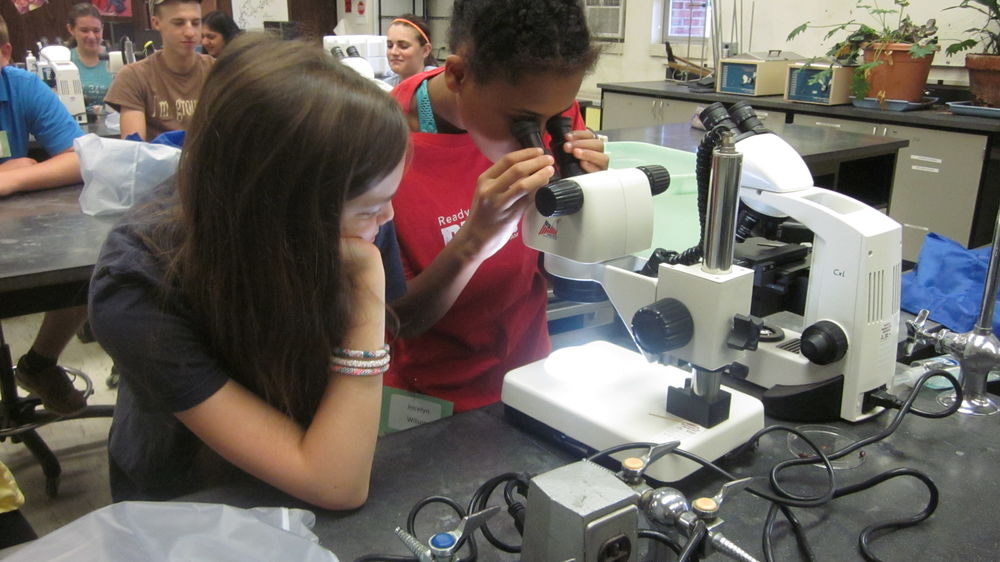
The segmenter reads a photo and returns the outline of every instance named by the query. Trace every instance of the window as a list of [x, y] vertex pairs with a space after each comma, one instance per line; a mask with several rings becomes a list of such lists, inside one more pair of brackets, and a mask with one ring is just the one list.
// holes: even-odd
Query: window
[[700, 41], [711, 36], [711, 0], [664, 0], [665, 4], [663, 28], [663, 40], [678, 41], [696, 40]]
[[586, 17], [592, 34], [598, 41], [615, 42], [624, 42], [625, 12], [624, 0], [585, 0]]

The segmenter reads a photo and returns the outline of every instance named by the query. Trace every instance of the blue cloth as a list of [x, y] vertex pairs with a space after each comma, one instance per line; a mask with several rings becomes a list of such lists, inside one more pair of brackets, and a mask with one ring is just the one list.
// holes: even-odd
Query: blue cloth
[[[968, 250], [959, 243], [932, 232], [926, 236], [915, 269], [902, 275], [901, 308], [916, 315], [922, 308], [930, 311], [930, 319], [956, 332], [966, 332], [973, 328], [978, 317], [984, 288], [991, 247]], [[993, 317], [993, 333], [1000, 335], [1000, 320], [995, 307]]]
[[[184, 141], [186, 137], [186, 130], [176, 130], [162, 133], [150, 141], [150, 144], [160, 144], [178, 148], [183, 148]], [[132, 133], [123, 138], [126, 140], [141, 142], [145, 142], [138, 133]]]
[[[11, 151], [11, 158], [19, 158], [27, 156], [29, 135], [33, 135], [49, 155], [55, 155], [72, 147], [73, 140], [84, 133], [54, 92], [34, 74], [7, 65], [0, 72], [0, 130], [6, 131]], [[0, 162], [8, 159], [0, 157]]]
[[112, 82], [112, 76], [108, 68], [108, 62], [99, 60], [97, 65], [90, 67], [85, 65], [79, 58], [77, 47], [71, 50], [71, 61], [76, 65], [79, 70], [86, 105], [88, 112], [93, 105], [103, 105], [105, 96]]

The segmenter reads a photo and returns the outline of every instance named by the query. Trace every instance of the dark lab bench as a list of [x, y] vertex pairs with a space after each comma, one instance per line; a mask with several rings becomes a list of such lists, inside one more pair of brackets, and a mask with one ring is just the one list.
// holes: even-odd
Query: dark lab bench
[[1000, 133], [1000, 119], [952, 114], [946, 105], [934, 105], [927, 109], [905, 112], [858, 108], [851, 105], [827, 106], [785, 101], [781, 96], [750, 96], [690, 91], [687, 86], [662, 81], [653, 81], [597, 84], [602, 92], [602, 128], [609, 129], [689, 121], [695, 110], [714, 102], [730, 104], [743, 100], [765, 115], [764, 124], [773, 128], [781, 124], [813, 125], [826, 128], [909, 140], [910, 144], [899, 152], [887, 212], [903, 225], [904, 259], [915, 262], [925, 234], [930, 231], [940, 233], [971, 248], [990, 243], [995, 217], [1000, 206]]
[[[476, 488], [492, 477], [509, 471], [537, 474], [579, 459], [580, 455], [547, 438], [516, 427], [505, 417], [502, 405], [497, 404], [379, 438], [375, 456], [370, 495], [366, 506], [351, 512], [331, 512], [311, 507], [251, 478], [186, 496], [179, 500], [222, 503], [245, 508], [260, 506], [291, 506], [309, 509], [318, 517], [314, 530], [322, 544], [347, 562], [367, 553], [409, 554], [392, 532], [396, 526], [404, 527], [408, 511], [420, 498], [443, 494], [465, 506]], [[919, 526], [893, 533], [873, 542], [875, 552], [885, 560], [996, 560], [1000, 549], [1000, 534], [995, 525], [995, 505], [1000, 499], [1000, 493], [993, 481], [1000, 462], [1000, 436], [996, 419], [955, 416], [936, 421], [908, 415], [894, 435], [863, 449], [865, 462], [855, 469], [836, 471], [837, 485], [854, 484], [893, 467], [910, 467], [926, 472], [940, 488], [940, 503], [935, 514]], [[866, 526], [881, 520], [910, 516], [924, 507], [928, 496], [923, 486], [910, 477], [888, 481], [866, 492], [840, 498], [821, 508], [794, 510], [805, 528], [818, 560], [861, 560], [857, 547], [858, 534]], [[761, 532], [769, 504], [745, 492], [728, 499], [722, 510], [725, 534], [762, 561]], [[756, 476], [754, 486], [765, 487], [768, 470], [773, 463], [789, 458], [785, 432], [764, 436], [757, 451], [721, 464], [739, 476]], [[724, 481], [702, 469], [674, 485], [691, 499], [697, 494], [713, 495]], [[840, 422], [831, 424], [862, 438], [875, 433], [888, 424], [887, 415], [855, 424]], [[787, 527], [780, 523], [775, 536], [777, 560], [800, 560]], [[790, 485], [822, 482], [822, 471], [812, 466], [788, 472]], [[479, 561], [516, 561], [518, 556], [499, 552], [479, 536]], [[423, 519], [422, 541], [431, 533], [451, 529], [455, 521], [433, 528]], [[495, 517], [500, 532], [511, 534], [506, 513]], [[711, 560], [726, 559], [716, 554]]]

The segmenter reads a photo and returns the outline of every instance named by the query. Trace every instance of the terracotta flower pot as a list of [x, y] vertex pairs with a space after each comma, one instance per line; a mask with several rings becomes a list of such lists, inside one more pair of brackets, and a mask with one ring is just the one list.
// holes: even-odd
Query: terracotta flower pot
[[868, 63], [878, 60], [882, 62], [868, 71], [867, 78], [869, 85], [867, 96], [881, 100], [904, 100], [912, 102], [922, 102], [933, 56], [914, 58], [908, 52], [912, 45], [907, 43], [891, 43], [889, 44], [872, 44], [864, 49], [864, 62]]
[[966, 54], [965, 64], [969, 75], [970, 90], [974, 97], [975, 104], [993, 107], [1000, 107], [1000, 56], [981, 54]]

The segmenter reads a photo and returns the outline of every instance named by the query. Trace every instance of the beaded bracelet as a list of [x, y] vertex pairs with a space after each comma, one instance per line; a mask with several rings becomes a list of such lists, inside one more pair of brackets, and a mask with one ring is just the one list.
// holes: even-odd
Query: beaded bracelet
[[389, 345], [384, 345], [382, 349], [369, 351], [367, 350], [356, 350], [338, 347], [333, 349], [333, 356], [348, 359], [377, 359], [388, 355], [389, 349]]
[[386, 354], [379, 358], [370, 360], [360, 359], [349, 359], [336, 356], [331, 356], [330, 361], [331, 365], [355, 368], [371, 368], [382, 367], [389, 364], [390, 358], [388, 354]]
[[351, 376], [372, 376], [384, 374], [388, 369], [388, 364], [384, 365], [386, 366], [374, 368], [354, 368], [332, 365], [329, 368], [329, 372], [332, 374]]
[[330, 374], [353, 376], [374, 376], [383, 374], [388, 370], [390, 361], [389, 346], [385, 345], [381, 350], [356, 350], [344, 348], [334, 348], [328, 367]]

